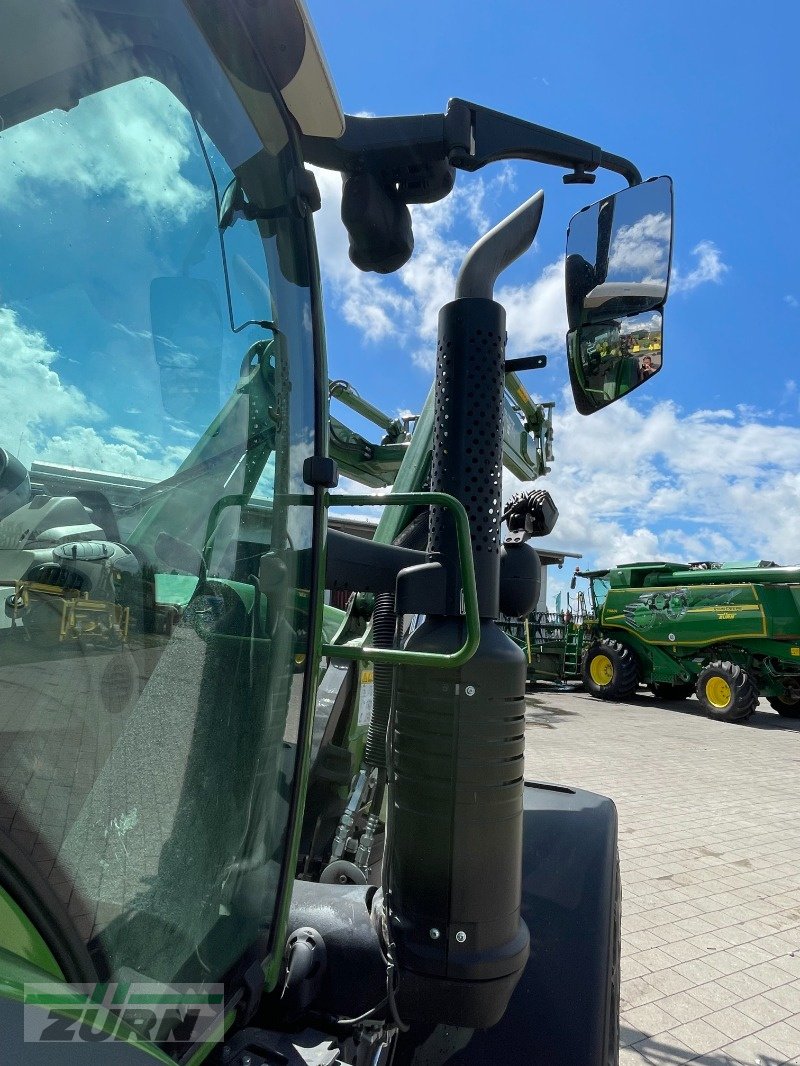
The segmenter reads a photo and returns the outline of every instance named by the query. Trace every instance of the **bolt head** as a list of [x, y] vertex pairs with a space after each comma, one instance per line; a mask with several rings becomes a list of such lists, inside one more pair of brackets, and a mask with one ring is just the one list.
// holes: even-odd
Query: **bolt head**
[[458, 944], [463, 944], [467, 939], [467, 935], [464, 931], [460, 930], [456, 932], [455, 938]]
[[474, 696], [476, 691], [475, 686], [471, 685], [467, 685], [465, 688], [465, 692], [467, 696]]
[[429, 937], [430, 935], [431, 940], [435, 941], [440, 939], [441, 934], [439, 928], [431, 928], [429, 932]]

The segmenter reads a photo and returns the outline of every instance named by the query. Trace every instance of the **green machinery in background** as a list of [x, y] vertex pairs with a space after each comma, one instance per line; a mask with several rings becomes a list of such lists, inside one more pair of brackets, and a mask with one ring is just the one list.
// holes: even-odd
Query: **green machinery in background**
[[660, 699], [684, 699], [695, 693], [707, 716], [733, 722], [751, 716], [761, 696], [783, 717], [800, 718], [800, 567], [782, 567], [771, 562], [721, 563], [641, 562], [595, 571], [576, 571], [573, 583], [580, 577], [589, 581], [589, 601], [579, 592], [575, 612], [548, 621], [529, 619], [525, 622], [529, 652], [529, 677], [534, 680], [580, 680], [592, 694], [602, 699], [625, 700], [643, 683]]

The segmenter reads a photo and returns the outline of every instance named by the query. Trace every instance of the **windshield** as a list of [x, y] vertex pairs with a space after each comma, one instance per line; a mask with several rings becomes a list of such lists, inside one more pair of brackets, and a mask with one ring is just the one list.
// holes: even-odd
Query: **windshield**
[[[301, 463], [314, 452], [313, 342], [306, 232], [287, 187], [295, 161], [277, 103], [261, 92], [257, 133], [196, 24], [178, 1], [100, 3], [5, 4], [6, 52], [14, 57], [0, 73], [0, 561], [0, 856], [22, 853], [59, 901], [58, 921], [77, 929], [101, 978], [131, 971], [163, 981], [218, 980], [251, 945], [269, 936], [288, 833], [306, 656], [313, 510]], [[229, 186], [250, 209], [219, 222], [222, 196]]]
[[610, 588], [610, 583], [608, 578], [598, 577], [590, 579], [593, 604], [595, 616], [601, 610], [604, 604]]

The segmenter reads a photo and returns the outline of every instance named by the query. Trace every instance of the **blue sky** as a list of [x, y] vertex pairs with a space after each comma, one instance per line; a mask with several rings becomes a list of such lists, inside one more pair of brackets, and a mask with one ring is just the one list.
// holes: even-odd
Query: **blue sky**
[[350, 379], [367, 397], [389, 410], [420, 408], [430, 384], [436, 302], [447, 298], [462, 252], [479, 234], [541, 186], [546, 192], [545, 214], [535, 247], [504, 279], [509, 310], [509, 343], [513, 352], [547, 352], [551, 366], [524, 378], [532, 393], [558, 402], [556, 461], [548, 483], [562, 515], [550, 542], [583, 552], [595, 564], [650, 557], [798, 559], [800, 439], [795, 351], [800, 319], [800, 229], [793, 194], [800, 162], [797, 110], [796, 46], [800, 9], [786, 2], [768, 2], [757, 9], [713, 0], [668, 5], [498, 2], [488, 5], [413, 1], [399, 5], [308, 0], [346, 113], [392, 114], [442, 111], [449, 96], [460, 96], [584, 138], [634, 160], [645, 176], [669, 172], [675, 181], [675, 287], [665, 312], [665, 370], [632, 398], [587, 419], [576, 416], [564, 391], [563, 304], [560, 264], [568, 219], [579, 207], [621, 187], [620, 178], [600, 174], [595, 186], [563, 186], [559, 170], [531, 164], [487, 167], [479, 176], [459, 175], [456, 196], [436, 207], [416, 210], [417, 253], [409, 266], [391, 279], [372, 279], [343, 267], [336, 183], [322, 176], [325, 205], [318, 222], [326, 289], [330, 375]]
[[[799, 228], [793, 194], [799, 168], [795, 45], [800, 18], [796, 5], [771, 1], [739, 18], [740, 6], [709, 0], [669, 5], [499, 2], [483, 6], [411, 0], [401, 6], [355, 0], [309, 1], [346, 112], [383, 114], [441, 112], [450, 96], [460, 96], [580, 136], [634, 159], [645, 175], [669, 173], [675, 180], [676, 238], [672, 294], [665, 315], [665, 369], [632, 397], [586, 419], [576, 414], [565, 388], [563, 262], [565, 230], [574, 211], [621, 186], [621, 179], [601, 173], [595, 186], [563, 186], [559, 170], [530, 164], [495, 165], [476, 175], [460, 174], [454, 194], [437, 205], [414, 209], [416, 250], [410, 264], [389, 279], [357, 272], [348, 261], [346, 235], [339, 218], [340, 180], [333, 173], [318, 173], [324, 206], [315, 218], [324, 277], [331, 376], [349, 379], [367, 397], [390, 412], [419, 411], [431, 383], [438, 307], [452, 297], [456, 272], [470, 243], [541, 186], [546, 192], [545, 212], [535, 247], [503, 277], [499, 294], [507, 308], [511, 354], [548, 354], [549, 368], [524, 377], [538, 399], [557, 401], [555, 461], [547, 482], [562, 514], [550, 544], [583, 553], [586, 563], [600, 565], [645, 558], [768, 558], [797, 563], [800, 540], [800, 372], [793, 363], [800, 318]], [[8, 267], [0, 277], [0, 365], [12, 369], [13, 401], [4, 405], [4, 442], [23, 455], [156, 477], [174, 469], [199, 429], [165, 420], [144, 401], [159, 384], [150, 335], [149, 287], [114, 284], [138, 262], [146, 278], [179, 273], [200, 209], [213, 229], [210, 188], [191, 128], [160, 91], [142, 85], [119, 88], [62, 116], [45, 117], [0, 138], [0, 224]], [[26, 292], [30, 278], [13, 264], [38, 241], [48, 248], [56, 231], [102, 286], [67, 275], [53, 299]], [[127, 360], [125, 373], [102, 385], [74, 368], [97, 355]], [[29, 256], [41, 283], [72, 268], [58, 258]], [[121, 229], [132, 207], [152, 221], [149, 230]], [[227, 338], [224, 349], [235, 377], [240, 355]], [[113, 228], [100, 223], [114, 197], [119, 207]], [[64, 125], [56, 152], [46, 131]], [[41, 209], [46, 196], [60, 208], [51, 215]], [[242, 223], [230, 236], [237, 241], [246, 237]], [[520, 487], [507, 478], [506, 494]]]

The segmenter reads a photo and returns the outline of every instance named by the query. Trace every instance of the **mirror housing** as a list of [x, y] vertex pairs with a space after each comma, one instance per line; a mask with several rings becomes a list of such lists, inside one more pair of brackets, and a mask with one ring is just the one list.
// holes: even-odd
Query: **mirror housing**
[[672, 180], [664, 175], [631, 187], [587, 207], [573, 217], [568, 231], [565, 279], [568, 322], [567, 352], [572, 390], [579, 413], [591, 414], [634, 390], [662, 367], [662, 310], [667, 298], [671, 263], [673, 227]]

